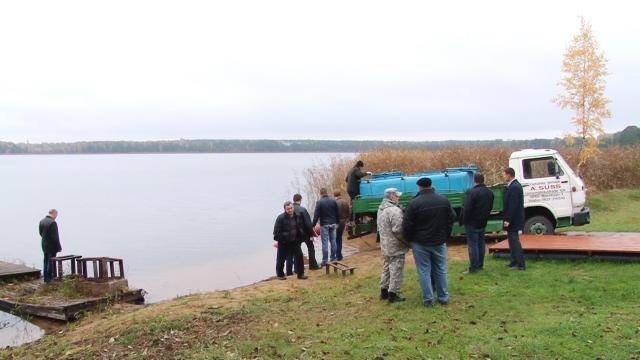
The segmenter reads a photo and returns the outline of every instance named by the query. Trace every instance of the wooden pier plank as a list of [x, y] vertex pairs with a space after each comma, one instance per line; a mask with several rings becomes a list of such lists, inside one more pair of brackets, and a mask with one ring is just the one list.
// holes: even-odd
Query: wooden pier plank
[[[632, 255], [636, 255], [640, 256], [640, 235], [594, 234], [596, 235], [525, 235], [521, 236], [522, 247], [525, 252], [576, 252], [589, 254], [600, 253]], [[489, 247], [489, 252], [505, 252], [509, 250], [508, 241], [504, 241]]]
[[40, 277], [41, 271], [37, 269], [18, 264], [14, 264], [2, 261], [0, 261], [0, 280], [6, 281], [17, 278], [26, 277], [32, 277], [36, 278]]

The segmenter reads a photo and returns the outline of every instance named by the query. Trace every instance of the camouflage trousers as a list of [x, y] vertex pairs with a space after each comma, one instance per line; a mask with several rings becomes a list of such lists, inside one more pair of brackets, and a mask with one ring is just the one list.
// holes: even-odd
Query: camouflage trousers
[[381, 277], [381, 288], [386, 288], [390, 292], [399, 293], [402, 286], [403, 280], [403, 270], [405, 262], [405, 254], [400, 255], [392, 256], [383, 256], [384, 261], [383, 265], [383, 269]]

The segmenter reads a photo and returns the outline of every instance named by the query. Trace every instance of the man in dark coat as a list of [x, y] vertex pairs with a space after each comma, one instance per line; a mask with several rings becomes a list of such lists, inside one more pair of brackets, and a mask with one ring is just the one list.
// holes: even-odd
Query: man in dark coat
[[44, 282], [48, 283], [52, 280], [53, 276], [51, 265], [51, 258], [56, 256], [56, 254], [62, 250], [60, 243], [57, 223], [55, 221], [58, 215], [58, 211], [55, 209], [51, 209], [46, 217], [39, 222], [39, 233], [41, 237], [41, 245], [44, 256], [43, 267], [43, 274]]
[[411, 245], [421, 287], [424, 305], [428, 307], [432, 306], [434, 297], [432, 282], [432, 269], [434, 276], [438, 301], [445, 306], [449, 301], [447, 281], [446, 259], [447, 251], [446, 241], [450, 236], [453, 224], [456, 218], [456, 214], [447, 198], [436, 193], [429, 178], [422, 178], [417, 181], [419, 193], [406, 207], [403, 219], [403, 229], [404, 237]]
[[464, 226], [468, 242], [469, 268], [465, 273], [474, 273], [483, 269], [486, 243], [485, 242], [485, 230], [489, 216], [493, 207], [494, 195], [492, 191], [484, 184], [484, 175], [477, 172], [474, 176], [474, 188], [470, 189], [465, 198], [461, 215], [460, 224]]
[[362, 169], [364, 165], [363, 161], [358, 160], [355, 166], [351, 168], [346, 177], [345, 180], [347, 183], [347, 191], [352, 201], [360, 194], [360, 185], [361, 179], [367, 175], [367, 173], [363, 172]]
[[273, 234], [273, 238], [278, 244], [276, 264], [276, 274], [278, 279], [282, 280], [286, 280], [284, 269], [285, 262], [291, 252], [294, 254], [295, 269], [298, 279], [308, 279], [304, 274], [303, 254], [300, 246], [305, 234], [304, 220], [299, 215], [295, 213], [293, 204], [289, 201], [284, 203], [284, 212], [278, 216], [275, 222]]
[[[304, 242], [307, 246], [309, 263], [309, 270], [315, 270], [320, 269], [315, 256], [315, 249], [313, 239], [316, 235], [313, 229], [311, 218], [306, 208], [301, 205], [302, 197], [300, 194], [295, 194], [293, 197], [294, 212], [300, 216], [304, 221], [305, 233], [303, 237]], [[287, 261], [287, 275], [292, 274], [293, 255], [292, 253]]]
[[[337, 224], [339, 223], [340, 215], [338, 204], [334, 199], [328, 196], [328, 190], [325, 188], [321, 188], [320, 191], [321, 198], [316, 203], [312, 225], [315, 226], [319, 221], [320, 225], [320, 232], [322, 244], [322, 261], [320, 267], [325, 266], [328, 260], [332, 262], [336, 260], [336, 245]], [[330, 259], [329, 256], [329, 243], [330, 245]]]
[[[352, 205], [356, 197], [360, 195], [360, 187], [361, 179], [366, 176], [372, 174], [369, 172], [365, 172], [361, 169], [365, 166], [362, 160], [358, 160], [356, 164], [348, 173], [345, 179], [347, 183], [347, 193], [349, 194]], [[354, 217], [352, 213], [350, 217], [356, 224], [360, 222], [360, 216]]]
[[504, 196], [504, 203], [503, 212], [504, 216], [503, 227], [507, 232], [510, 251], [510, 262], [507, 267], [512, 270], [525, 270], [525, 263], [523, 249], [518, 235], [524, 230], [524, 219], [525, 221], [523, 189], [521, 185], [515, 177], [515, 173], [514, 169], [509, 167], [504, 170], [504, 179], [507, 184], [507, 189]]

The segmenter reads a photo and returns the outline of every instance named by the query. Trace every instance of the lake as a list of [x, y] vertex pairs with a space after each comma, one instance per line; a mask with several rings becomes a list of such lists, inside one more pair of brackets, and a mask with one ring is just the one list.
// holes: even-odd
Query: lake
[[0, 241], [0, 260], [22, 263], [42, 269], [42, 255], [37, 225], [51, 207], [59, 210], [58, 222], [63, 254], [124, 258], [126, 276], [131, 286], [148, 290], [147, 301], [153, 302], [191, 293], [231, 288], [246, 285], [274, 275], [275, 250], [271, 244], [274, 218], [283, 211], [282, 204], [300, 190], [294, 185], [304, 169], [330, 158], [333, 154], [262, 153], [258, 154], [169, 154], [0, 156], [1, 201], [0, 216], [4, 225]]

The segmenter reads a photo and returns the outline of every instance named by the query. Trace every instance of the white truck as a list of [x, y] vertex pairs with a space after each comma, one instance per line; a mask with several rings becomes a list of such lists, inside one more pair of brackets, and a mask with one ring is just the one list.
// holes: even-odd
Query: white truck
[[515, 170], [516, 177], [522, 185], [524, 193], [525, 221], [525, 233], [538, 234], [553, 234], [555, 229], [561, 227], [586, 225], [590, 222], [590, 213], [589, 208], [585, 207], [586, 197], [586, 191], [584, 183], [573, 171], [563, 158], [556, 150], [546, 149], [525, 149], [511, 154], [508, 165]]

